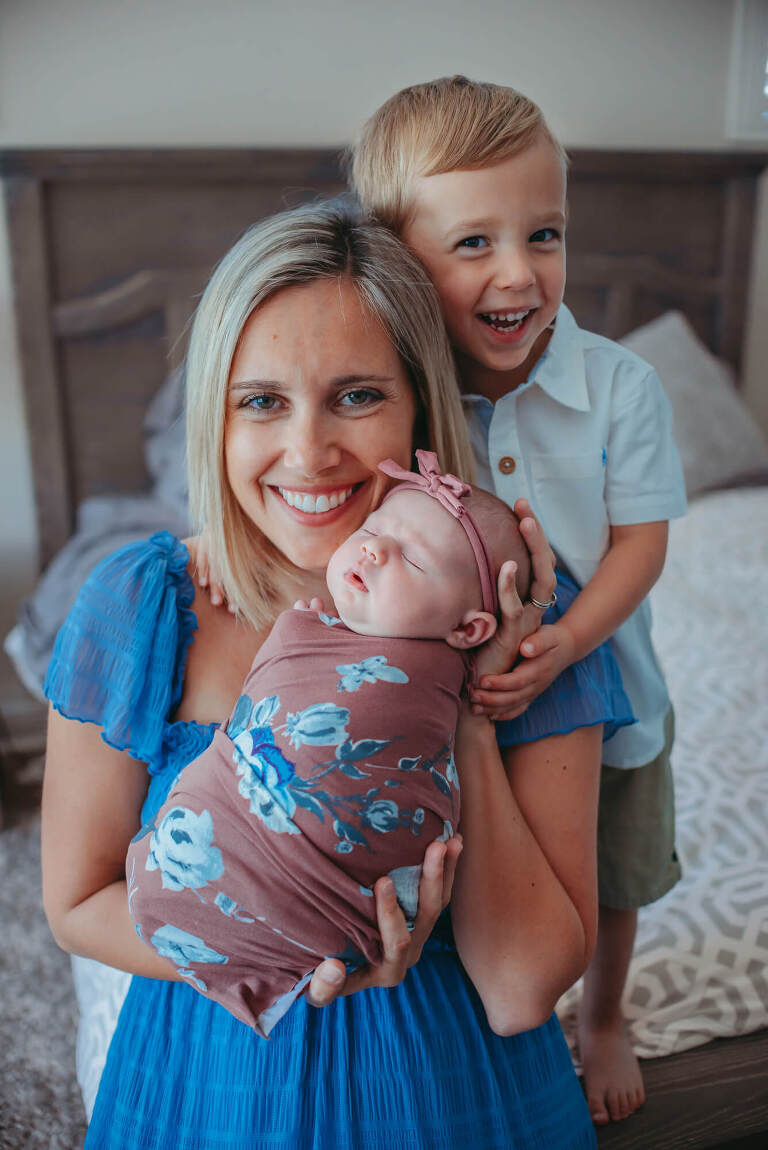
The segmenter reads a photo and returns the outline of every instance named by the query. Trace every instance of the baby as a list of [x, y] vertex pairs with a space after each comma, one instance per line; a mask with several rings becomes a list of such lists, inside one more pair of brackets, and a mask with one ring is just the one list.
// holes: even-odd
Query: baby
[[209, 748], [183, 771], [156, 819], [132, 841], [127, 860], [129, 904], [139, 936], [175, 965], [179, 974], [265, 1037], [301, 991], [318, 963], [327, 956], [341, 957], [352, 967], [381, 958], [372, 884], [388, 872], [407, 917], [415, 917], [421, 862], [428, 843], [452, 836], [459, 819], [459, 785], [452, 750], [462, 691], [471, 673], [470, 650], [488, 640], [497, 630], [497, 577], [503, 561], [516, 560], [519, 593], [527, 587], [530, 562], [513, 514], [501, 500], [440, 472], [434, 452], [418, 451], [419, 476], [405, 471], [389, 459], [379, 466], [400, 483], [330, 559], [326, 579], [339, 617], [299, 608], [281, 614], [255, 659], [226, 728], [217, 731]]

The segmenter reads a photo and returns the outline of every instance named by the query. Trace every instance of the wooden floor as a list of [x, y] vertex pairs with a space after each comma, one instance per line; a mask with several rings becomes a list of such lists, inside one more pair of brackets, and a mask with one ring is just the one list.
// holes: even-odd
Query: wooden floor
[[768, 1029], [741, 1038], [718, 1040], [683, 1054], [642, 1062], [648, 1100], [642, 1110], [628, 1120], [598, 1130], [598, 1150], [768, 1150]]

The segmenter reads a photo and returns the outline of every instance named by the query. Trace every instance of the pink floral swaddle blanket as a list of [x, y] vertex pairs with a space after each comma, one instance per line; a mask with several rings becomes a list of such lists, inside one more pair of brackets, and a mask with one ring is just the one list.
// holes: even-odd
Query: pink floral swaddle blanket
[[266, 1036], [323, 958], [337, 955], [351, 967], [381, 957], [372, 885], [382, 875], [390, 873], [407, 916], [415, 916], [420, 865], [429, 842], [454, 833], [459, 817], [459, 789], [452, 748], [466, 666], [464, 657], [441, 640], [392, 639], [357, 635], [329, 615], [294, 610], [282, 614], [259, 652], [226, 728], [217, 731], [209, 748], [183, 770], [157, 817], [133, 839], [127, 858], [129, 903], [138, 934], [203, 993]]

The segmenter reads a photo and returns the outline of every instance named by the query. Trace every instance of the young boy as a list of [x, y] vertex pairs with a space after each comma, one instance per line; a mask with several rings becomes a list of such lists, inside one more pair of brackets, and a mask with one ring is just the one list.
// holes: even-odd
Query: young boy
[[365, 209], [399, 234], [423, 262], [436, 285], [455, 352], [481, 485], [511, 504], [522, 495], [528, 498], [559, 560], [584, 589], [556, 624], [543, 627], [520, 647], [525, 660], [508, 675], [484, 679], [474, 699], [496, 718], [514, 718], [563, 670], [610, 636], [637, 720], [604, 743], [598, 837], [600, 913], [597, 946], [585, 979], [579, 1034], [588, 1101], [595, 1123], [624, 1118], [644, 1102], [642, 1077], [626, 1033], [620, 1002], [636, 933], [637, 908], [659, 898], [678, 880], [680, 869], [674, 849], [673, 794], [669, 760], [673, 734], [672, 708], [650, 641], [648, 594], [664, 564], [669, 519], [685, 513], [685, 492], [668, 403], [655, 372], [645, 363], [613, 342], [580, 330], [562, 300], [565, 283], [566, 158], [535, 103], [512, 89], [455, 76], [405, 89], [386, 102], [366, 124], [353, 156], [353, 183]]

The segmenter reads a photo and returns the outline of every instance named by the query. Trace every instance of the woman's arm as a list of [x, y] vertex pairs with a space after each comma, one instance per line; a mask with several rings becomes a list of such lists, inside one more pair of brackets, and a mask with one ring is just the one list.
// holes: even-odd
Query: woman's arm
[[42, 806], [42, 853], [44, 905], [52, 932], [61, 949], [143, 976], [164, 979], [178, 979], [175, 969], [138, 938], [128, 910], [124, 861], [129, 841], [140, 828], [140, 812], [147, 788], [147, 767], [104, 743], [97, 725], [66, 719], [51, 708], [49, 716], [47, 754]]
[[462, 787], [461, 827], [465, 845], [454, 886], [452, 917], [459, 954], [482, 999], [492, 1028], [499, 1034], [517, 1033], [543, 1023], [550, 1015], [558, 998], [585, 969], [593, 948], [597, 922], [596, 823], [602, 729], [600, 725], [505, 749], [503, 764], [490, 721], [464, 713], [457, 733], [456, 752]]

